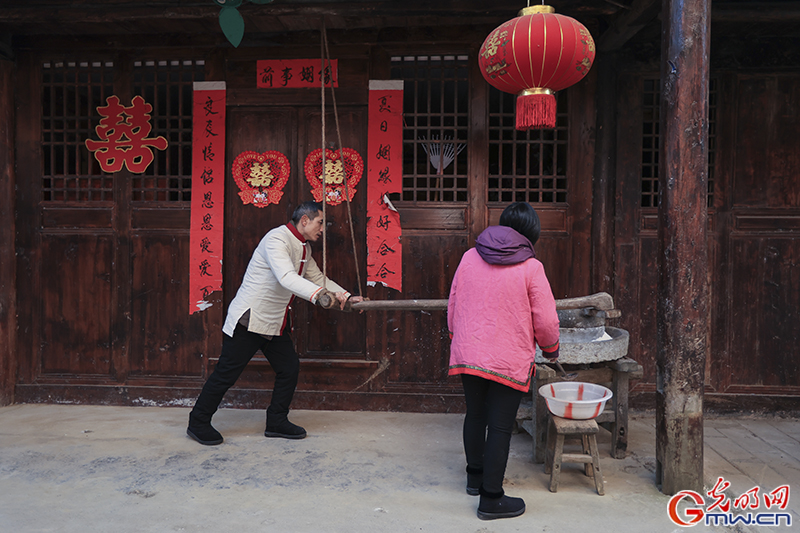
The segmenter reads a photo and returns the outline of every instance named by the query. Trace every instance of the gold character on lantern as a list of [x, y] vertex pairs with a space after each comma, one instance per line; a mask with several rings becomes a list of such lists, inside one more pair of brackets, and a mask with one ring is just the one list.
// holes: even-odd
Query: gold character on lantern
[[595, 44], [593, 39], [589, 31], [584, 28], [578, 30], [581, 37], [581, 42], [584, 46], [588, 47], [588, 52], [595, 53]]
[[326, 184], [341, 185], [344, 181], [344, 168], [341, 160], [326, 160], [325, 169], [325, 180]]
[[265, 163], [254, 162], [250, 171], [250, 176], [247, 181], [254, 187], [268, 187], [274, 178], [268, 163], [264, 162]]
[[487, 66], [485, 70], [488, 75], [492, 78], [494, 78], [498, 76], [502, 76], [506, 74], [506, 67], [508, 66], [506, 62], [502, 61], [501, 63], [490, 65]]
[[487, 40], [485, 49], [482, 55], [485, 59], [495, 55], [500, 45], [505, 45], [505, 39], [509, 31], [505, 30], [501, 32], [495, 31]]

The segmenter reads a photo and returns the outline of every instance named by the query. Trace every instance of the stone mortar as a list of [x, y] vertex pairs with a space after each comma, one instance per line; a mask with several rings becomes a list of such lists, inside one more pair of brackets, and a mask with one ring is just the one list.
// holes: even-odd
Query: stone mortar
[[[563, 364], [588, 364], [616, 360], [626, 356], [628, 351], [629, 337], [628, 331], [618, 328], [606, 326], [604, 331], [612, 338], [607, 340], [585, 340], [589, 337], [598, 338], [594, 330], [600, 328], [562, 328], [561, 333], [559, 362]], [[541, 351], [537, 345], [535, 363], [548, 363], [547, 359], [542, 356]], [[576, 333], [580, 329], [591, 331], [587, 334]]]

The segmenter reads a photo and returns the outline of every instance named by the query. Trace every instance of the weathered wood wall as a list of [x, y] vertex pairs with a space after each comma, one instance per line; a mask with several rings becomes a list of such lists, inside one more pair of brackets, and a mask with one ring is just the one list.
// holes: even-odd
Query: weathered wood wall
[[14, 112], [14, 65], [10, 60], [0, 59], [0, 405], [6, 405], [13, 402], [17, 363], [16, 338], [16, 300], [17, 296], [15, 246], [15, 200], [16, 176], [14, 154], [15, 129]]
[[[199, 33], [196, 47], [186, 48], [186, 38], [149, 39], [146, 47], [138, 36], [30, 37], [18, 40], [16, 64], [0, 61], [0, 99], [11, 99], [0, 114], [0, 168], [6, 194], [0, 202], [4, 226], [0, 231], [3, 277], [17, 278], [16, 286], [2, 285], [0, 313], [17, 304], [18, 320], [0, 315], [0, 401], [67, 401], [95, 403], [187, 405], [192, 402], [219, 353], [222, 321], [255, 245], [268, 229], [287, 220], [295, 204], [311, 196], [301, 169], [305, 154], [321, 145], [319, 91], [255, 89], [256, 59], [319, 56], [318, 35], [308, 24], [292, 35], [266, 34], [255, 37], [255, 45], [235, 50]], [[189, 316], [186, 302], [189, 231], [189, 202], [148, 202], [134, 199], [133, 176], [125, 171], [113, 175], [111, 196], [100, 202], [42, 200], [42, 61], [96, 56], [121, 66], [113, 80], [114, 93], [128, 99], [132, 93], [132, 60], [203, 59], [205, 79], [228, 82], [228, 160], [243, 150], [278, 149], [289, 156], [293, 170], [282, 204], [263, 209], [241, 205], [234, 182], [227, 176], [224, 288], [208, 311]], [[800, 357], [796, 343], [800, 247], [800, 152], [794, 132], [800, 104], [800, 76], [790, 56], [772, 55], [767, 66], [756, 67], [753, 51], [727, 47], [724, 54], [741, 55], [711, 71], [717, 85], [714, 184], [708, 231], [711, 330], [706, 367], [706, 403], [717, 409], [795, 407], [800, 397]], [[558, 298], [609, 290], [623, 314], [617, 325], [631, 331], [630, 355], [644, 366], [646, 376], [632, 388], [633, 405], [652, 407], [655, 389], [657, 209], [642, 205], [643, 82], [657, 78], [657, 45], [640, 44], [600, 59], [588, 77], [568, 91], [569, 117], [568, 202], [537, 205], [545, 230], [537, 248]], [[302, 368], [296, 407], [441, 411], [462, 409], [458, 382], [445, 376], [449, 345], [444, 312], [373, 312], [362, 315], [329, 314], [299, 301], [294, 310]], [[461, 255], [488, 223], [496, 223], [504, 205], [487, 199], [490, 91], [476, 68], [470, 67], [468, 197], [462, 202], [398, 203], [404, 229], [404, 293], [378, 287], [365, 290], [370, 298], [444, 298]], [[337, 95], [345, 145], [366, 153], [367, 80], [390, 78], [390, 57], [409, 54], [454, 53], [469, 55], [472, 66], [481, 40], [492, 27], [427, 27], [423, 16], [411, 30], [391, 28], [331, 32], [331, 54], [340, 60], [341, 81]], [[356, 288], [346, 210], [341, 206], [329, 210], [329, 275], [348, 288]], [[236, 406], [259, 407], [267, 404], [272, 373], [264, 360], [257, 357], [227, 400]], [[363, 273], [366, 181], [363, 177], [353, 205], [357, 250]], [[334, 121], [328, 118], [328, 141], [335, 140]]]
[[[19, 189], [20, 219], [26, 221], [20, 235], [20, 282], [30, 293], [21, 302], [19, 345], [29, 350], [19, 369], [18, 401], [53, 399], [82, 402], [183, 404], [191, 401], [217, 359], [225, 310], [237, 289], [253, 249], [266, 231], [287, 221], [295, 205], [311, 196], [302, 169], [306, 154], [321, 144], [319, 91], [309, 90], [260, 90], [253, 87], [257, 59], [286, 57], [287, 50], [253, 48], [212, 54], [182, 49], [136, 51], [123, 46], [105, 56], [119, 66], [113, 81], [114, 94], [131, 98], [132, 72], [126, 64], [139, 58], [205, 59], [205, 79], [225, 79], [228, 91], [228, 162], [244, 150], [279, 150], [289, 157], [293, 171], [280, 205], [262, 209], [240, 203], [234, 181], [227, 177], [223, 292], [208, 311], [189, 316], [185, 297], [188, 265], [189, 213], [186, 202], [138, 202], [132, 189], [136, 178], [125, 170], [114, 175], [112, 194], [102, 202], [42, 201], [41, 63], [93, 56], [95, 47], [78, 45], [66, 51], [55, 38], [31, 45], [18, 62], [23, 75], [18, 78], [20, 146], [26, 147], [17, 167], [27, 177]], [[418, 410], [435, 411], [462, 409], [459, 383], [446, 376], [449, 347], [445, 312], [381, 312], [362, 315], [325, 312], [299, 300], [293, 308], [296, 338], [303, 369], [296, 399], [297, 407]], [[470, 100], [470, 191], [467, 202], [418, 204], [398, 201], [404, 229], [404, 293], [378, 287], [360, 290], [372, 298], [445, 298], [461, 255], [489, 222], [495, 223], [503, 205], [486, 203], [487, 86], [474, 67], [470, 75], [474, 87]], [[570, 123], [569, 151], [575, 155], [569, 162], [569, 204], [541, 207], [545, 231], [538, 247], [559, 297], [587, 294], [589, 287], [591, 180], [593, 154], [594, 76], [576, 88]], [[330, 48], [340, 65], [340, 85], [336, 93], [344, 145], [366, 154], [367, 87], [370, 77], [388, 78], [390, 56], [428, 48], [402, 40], [396, 42], [335, 45]], [[328, 275], [353, 291], [358, 291], [345, 205], [328, 207]], [[269, 364], [258, 355], [228, 399], [234, 406], [266, 405], [271, 381]], [[352, 208], [359, 264], [364, 278], [366, 181], [363, 177]], [[443, 52], [476, 54], [478, 38], [453, 29]], [[291, 47], [291, 57], [317, 57], [319, 46]], [[328, 101], [326, 144], [336, 141], [335, 121]], [[315, 245], [315, 255], [321, 264], [321, 248]]]
[[[799, 115], [800, 76], [795, 73], [741, 73], [711, 70], [717, 82], [717, 110], [713, 202], [709, 209], [708, 228], [710, 308], [710, 329], [706, 371], [706, 404], [714, 410], [797, 408], [795, 399], [800, 391], [800, 353], [796, 340], [797, 311], [800, 307], [797, 264], [800, 247], [798, 180], [800, 173], [797, 137], [788, 133]], [[645, 378], [634, 387], [634, 403], [652, 407], [652, 392], [655, 388], [657, 219], [655, 208], [641, 206], [641, 143], [625, 143], [622, 139], [640, 137], [642, 84], [653, 75], [623, 74], [617, 85], [619, 110], [616, 260], [617, 269], [616, 304], [625, 311], [620, 324], [631, 332], [631, 354], [645, 367]]]

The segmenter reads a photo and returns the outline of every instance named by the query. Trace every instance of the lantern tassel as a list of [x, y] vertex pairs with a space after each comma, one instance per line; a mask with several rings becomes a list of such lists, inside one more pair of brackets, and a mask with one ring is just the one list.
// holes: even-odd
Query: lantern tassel
[[533, 129], [556, 128], [556, 112], [557, 106], [554, 94], [542, 92], [534, 94], [518, 94], [516, 102], [516, 129], [523, 131]]

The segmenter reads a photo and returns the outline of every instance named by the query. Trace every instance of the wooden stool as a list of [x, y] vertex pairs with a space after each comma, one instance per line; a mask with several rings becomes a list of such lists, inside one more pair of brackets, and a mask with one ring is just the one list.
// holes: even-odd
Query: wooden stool
[[[561, 470], [562, 462], [584, 463], [584, 471], [587, 476], [593, 476], [598, 494], [604, 496], [604, 483], [600, 467], [596, 436], [598, 432], [598, 426], [595, 420], [571, 420], [552, 415], [548, 429], [545, 463], [545, 473], [550, 473], [550, 492], [557, 492]], [[563, 453], [565, 437], [581, 436], [582, 453]]]

